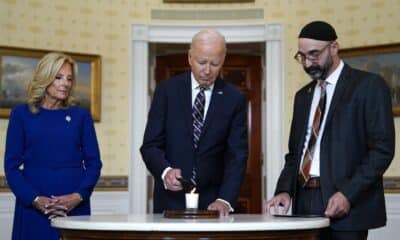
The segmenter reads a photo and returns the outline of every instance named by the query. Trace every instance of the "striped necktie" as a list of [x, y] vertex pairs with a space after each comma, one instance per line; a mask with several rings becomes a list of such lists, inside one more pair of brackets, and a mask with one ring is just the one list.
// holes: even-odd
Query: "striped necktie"
[[324, 116], [326, 101], [326, 82], [322, 80], [320, 80], [318, 85], [320, 88], [320, 97], [318, 105], [314, 115], [312, 127], [312, 132], [305, 153], [301, 169], [301, 175], [302, 175], [304, 179], [304, 183], [305, 185], [310, 178], [309, 172], [310, 172], [312, 158], [314, 153], [315, 148], [315, 144], [319, 134], [321, 124]]
[[[192, 108], [193, 130], [193, 144], [195, 149], [199, 148], [198, 147], [199, 142], [204, 122], [205, 100], [205, 92], [206, 88], [201, 86], [199, 92], [196, 97]], [[192, 174], [191, 181], [196, 187], [196, 164], [195, 162], [192, 170]]]
[[195, 99], [194, 104], [192, 109], [193, 129], [193, 144], [195, 149], [197, 149], [203, 126], [205, 99], [205, 92], [203, 91], [207, 90], [203, 87], [200, 87], [200, 90]]

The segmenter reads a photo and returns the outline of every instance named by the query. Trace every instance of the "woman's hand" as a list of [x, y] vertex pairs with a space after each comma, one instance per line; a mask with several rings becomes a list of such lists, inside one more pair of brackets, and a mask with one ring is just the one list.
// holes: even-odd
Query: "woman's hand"
[[38, 196], [32, 203], [33, 206], [44, 214], [49, 216], [49, 219], [60, 216], [66, 216], [66, 213], [67, 209], [65, 206], [61, 205], [57, 199], [54, 199], [43, 196]]
[[37, 209], [44, 213], [47, 211], [48, 206], [53, 204], [54, 201], [50, 198], [43, 196], [37, 196], [32, 203], [33, 206]]
[[81, 195], [78, 193], [70, 193], [72, 194], [68, 194], [60, 196], [53, 196], [50, 198], [54, 201], [57, 201], [58, 204], [61, 205], [65, 206], [67, 212], [69, 212], [74, 209], [77, 205], [79, 205], [82, 200]]
[[67, 216], [68, 211], [69, 212], [77, 206], [82, 200], [81, 195], [78, 193], [71, 193], [73, 194], [69, 194], [60, 196], [53, 196], [52, 195], [51, 200], [58, 204], [53, 205], [51, 209], [49, 211], [49, 219], [55, 218], [58, 217], [63, 217]]

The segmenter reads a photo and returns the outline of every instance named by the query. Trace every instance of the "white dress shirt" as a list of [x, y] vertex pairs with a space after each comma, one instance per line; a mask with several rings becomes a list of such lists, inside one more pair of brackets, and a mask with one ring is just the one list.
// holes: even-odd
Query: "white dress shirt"
[[[314, 152], [312, 158], [310, 172], [310, 177], [320, 177], [320, 147], [321, 139], [323, 135], [327, 115], [328, 115], [332, 99], [337, 82], [340, 74], [344, 66], [343, 60], [340, 63], [336, 69], [327, 77], [326, 82], [327, 83], [326, 88], [326, 103], [325, 110], [317, 139], [314, 148]], [[311, 106], [309, 118], [307, 126], [305, 142], [303, 148], [300, 166], [301, 166], [304, 159], [305, 152], [307, 148], [311, 135], [314, 115], [318, 105], [321, 93], [321, 89], [318, 84], [316, 84], [314, 90]]]
[[[208, 109], [210, 104], [212, 92], [214, 86], [214, 82], [213, 84], [208, 87], [208, 88], [204, 90], [205, 96], [205, 104], [204, 108], [203, 121], [205, 120]], [[191, 74], [191, 84], [192, 92], [192, 107], [193, 107], [195, 99], [197, 95], [200, 91], [200, 85], [196, 80], [192, 72]]]

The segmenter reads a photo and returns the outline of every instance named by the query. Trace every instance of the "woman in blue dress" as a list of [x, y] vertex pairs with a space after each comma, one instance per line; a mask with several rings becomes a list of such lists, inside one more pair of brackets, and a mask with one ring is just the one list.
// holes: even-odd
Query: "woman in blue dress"
[[77, 64], [72, 58], [61, 53], [49, 53], [40, 60], [36, 67], [33, 79], [28, 88], [28, 103], [16, 107], [12, 110], [7, 132], [5, 158], [4, 165], [6, 177], [9, 185], [16, 198], [12, 236], [12, 240], [46, 239], [55, 240], [60, 238], [59, 231], [50, 225], [51, 218], [69, 215], [90, 215], [90, 197], [94, 187], [100, 175], [101, 164], [99, 149], [93, 122], [89, 112], [75, 105], [72, 92], [76, 82], [77, 72]]

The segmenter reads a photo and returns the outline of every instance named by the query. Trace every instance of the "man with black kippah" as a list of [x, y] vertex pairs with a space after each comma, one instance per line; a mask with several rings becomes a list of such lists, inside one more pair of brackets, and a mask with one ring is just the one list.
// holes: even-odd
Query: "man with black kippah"
[[285, 164], [278, 181], [274, 197], [266, 203], [265, 211], [272, 214], [279, 213], [279, 207], [283, 207], [283, 211], [286, 215], [292, 201], [292, 210], [293, 214], [318, 215], [330, 217], [330, 227], [322, 231], [320, 239], [347, 240], [367, 239], [369, 229], [380, 227], [386, 225], [386, 215], [382, 176], [392, 160], [394, 154], [395, 136], [390, 92], [383, 78], [375, 74], [354, 69], [342, 61], [338, 55], [339, 46], [335, 29], [327, 22], [315, 21], [304, 26], [299, 35], [297, 52], [294, 57], [313, 80], [296, 93], [289, 142], [289, 151], [285, 157]]

